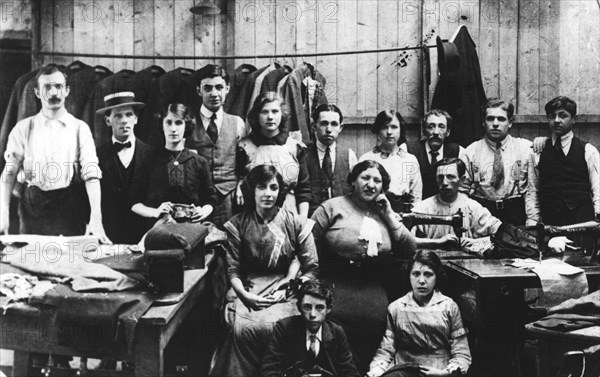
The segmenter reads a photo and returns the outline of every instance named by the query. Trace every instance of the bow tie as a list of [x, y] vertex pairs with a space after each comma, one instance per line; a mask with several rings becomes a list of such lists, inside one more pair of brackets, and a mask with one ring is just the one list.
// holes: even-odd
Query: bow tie
[[114, 149], [118, 152], [125, 148], [130, 148], [132, 147], [132, 143], [129, 141], [124, 143], [114, 142], [113, 145]]

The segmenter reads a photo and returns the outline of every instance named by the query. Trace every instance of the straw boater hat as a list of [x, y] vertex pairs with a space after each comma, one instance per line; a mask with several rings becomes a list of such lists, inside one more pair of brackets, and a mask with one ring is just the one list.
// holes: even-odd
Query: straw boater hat
[[121, 107], [128, 106], [132, 106], [135, 108], [141, 108], [145, 106], [145, 103], [135, 101], [135, 96], [133, 92], [119, 92], [117, 93], [110, 94], [104, 97], [105, 107], [97, 110], [95, 114], [103, 114], [108, 111], [114, 109]]

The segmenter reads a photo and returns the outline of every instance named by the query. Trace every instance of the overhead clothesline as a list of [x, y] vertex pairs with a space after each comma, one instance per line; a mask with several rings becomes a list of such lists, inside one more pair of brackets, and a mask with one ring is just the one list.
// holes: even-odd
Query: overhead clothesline
[[204, 60], [219, 59], [225, 60], [232, 59], [254, 59], [263, 58], [267, 59], [282, 58], [300, 58], [307, 57], [330, 56], [350, 55], [376, 53], [403, 51], [412, 50], [419, 50], [423, 48], [436, 48], [436, 45], [431, 45], [427, 46], [402, 47], [383, 49], [345, 51], [313, 53], [291, 54], [235, 55], [191, 56], [166, 56], [144, 55], [103, 54], [81, 53], [50, 52], [42, 51], [38, 52], [38, 55], [47, 56], [54, 56], [100, 58], [142, 59], [146, 59], [169, 60], [173, 59], [184, 60], [189, 60], [206, 59]]

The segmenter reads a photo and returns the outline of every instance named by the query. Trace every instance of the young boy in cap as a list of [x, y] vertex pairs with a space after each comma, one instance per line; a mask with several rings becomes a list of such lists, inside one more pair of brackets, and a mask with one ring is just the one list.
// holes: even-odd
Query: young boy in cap
[[101, 181], [102, 201], [101, 205], [104, 227], [108, 236], [114, 243], [125, 244], [137, 244], [143, 235], [142, 220], [130, 210], [131, 206], [129, 202], [131, 181], [135, 170], [154, 150], [148, 145], [135, 137], [134, 130], [138, 120], [136, 111], [145, 105], [140, 102], [135, 102], [134, 92], [120, 92], [104, 96], [105, 107], [97, 110], [97, 114], [103, 114], [107, 125], [112, 131], [111, 141], [99, 147], [97, 152], [100, 167], [103, 173]]

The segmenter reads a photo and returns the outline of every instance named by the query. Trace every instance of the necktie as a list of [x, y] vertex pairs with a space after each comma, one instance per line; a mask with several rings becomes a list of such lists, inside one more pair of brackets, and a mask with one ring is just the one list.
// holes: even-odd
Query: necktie
[[496, 189], [500, 188], [504, 181], [504, 168], [502, 159], [501, 148], [501, 144], [499, 141], [496, 145], [494, 156], [493, 169], [491, 181], [492, 186]]
[[208, 136], [209, 136], [213, 143], [216, 143], [218, 138], [218, 131], [217, 126], [215, 122], [216, 117], [216, 113], [213, 113], [211, 117], [210, 118], [210, 122], [207, 129]]
[[325, 178], [326, 189], [327, 188], [331, 187], [332, 180], [333, 176], [333, 169], [331, 157], [330, 153], [330, 149], [328, 146], [325, 151], [325, 152], [322, 164], [322, 171]]
[[437, 158], [440, 152], [431, 150], [429, 153], [431, 154], [431, 166], [433, 166], [437, 163], [438, 159]]
[[125, 148], [130, 148], [132, 147], [132, 143], [129, 141], [128, 141], [124, 143], [116, 142], [114, 142], [113, 145], [114, 149], [118, 152]]
[[309, 352], [310, 353], [312, 357], [316, 358], [318, 353], [317, 352], [317, 339], [316, 335], [312, 334], [309, 337], [310, 341]]
[[561, 137], [562, 136], [557, 136], [556, 140], [554, 144], [554, 148], [558, 156], [562, 157], [564, 156], [564, 152], [562, 148]]

